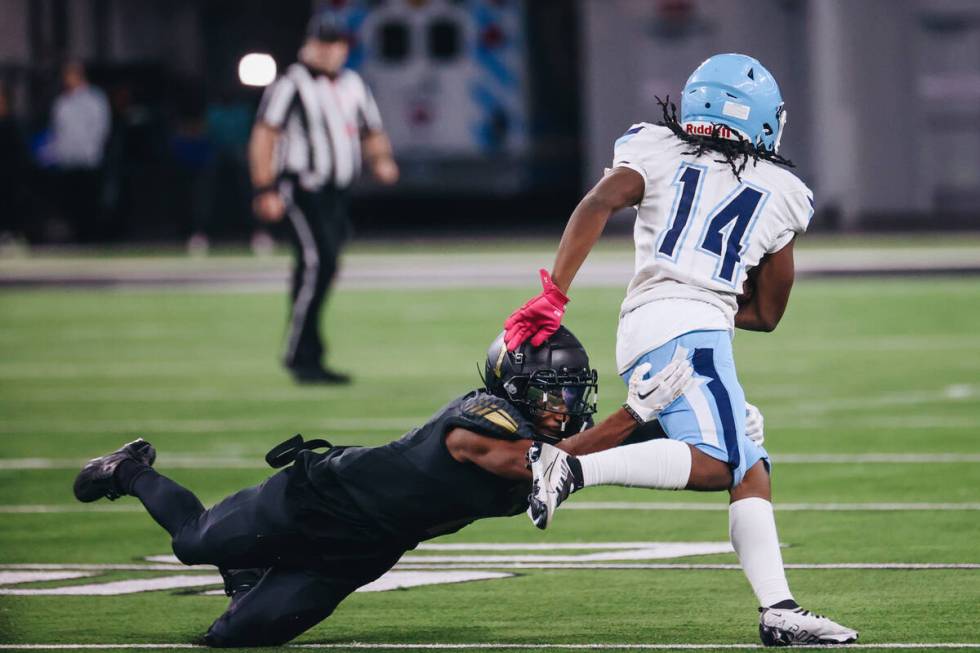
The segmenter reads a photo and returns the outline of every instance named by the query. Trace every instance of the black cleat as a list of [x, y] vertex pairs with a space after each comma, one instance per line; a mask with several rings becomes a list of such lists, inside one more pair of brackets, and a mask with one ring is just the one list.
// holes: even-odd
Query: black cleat
[[308, 368], [296, 367], [290, 367], [289, 370], [296, 383], [301, 384], [344, 385], [350, 384], [352, 380], [350, 375], [323, 367], [312, 367]]
[[92, 502], [104, 497], [113, 500], [124, 494], [114, 481], [114, 474], [120, 463], [126, 460], [132, 460], [138, 463], [152, 466], [156, 458], [155, 448], [148, 442], [140, 438], [109, 454], [90, 460], [77, 475], [74, 482], [74, 495], [80, 502]]

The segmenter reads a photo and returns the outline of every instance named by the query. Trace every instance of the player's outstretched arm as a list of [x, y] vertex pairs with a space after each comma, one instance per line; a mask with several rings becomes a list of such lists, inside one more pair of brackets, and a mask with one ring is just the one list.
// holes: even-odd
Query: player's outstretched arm
[[592, 248], [599, 238], [610, 216], [618, 210], [638, 204], [642, 200], [645, 189], [645, 181], [640, 174], [629, 168], [617, 167], [599, 181], [579, 203], [569, 219], [560, 242], [551, 277], [557, 287], [567, 294], [572, 281]]
[[562, 441], [556, 446], [567, 453], [574, 455], [583, 455], [616, 447], [629, 437], [640, 424], [625, 408], [620, 408], [595, 426]]
[[735, 318], [735, 327], [747, 330], [769, 332], [776, 328], [786, 309], [794, 280], [795, 270], [792, 241], [784, 247], [763, 259], [754, 275], [754, 288], [748, 301], [741, 304]]
[[559, 328], [568, 298], [566, 293], [574, 277], [601, 234], [611, 214], [620, 209], [641, 202], [646, 185], [640, 174], [628, 168], [618, 167], [602, 179], [580, 202], [570, 217], [559, 246], [552, 275], [541, 269], [543, 291], [513, 312], [505, 322], [505, 344], [511, 352], [530, 338], [532, 346], [538, 346]]
[[531, 475], [526, 463], [526, 455], [531, 442], [527, 440], [508, 441], [481, 435], [463, 428], [455, 428], [446, 435], [445, 446], [452, 457], [457, 461], [463, 463], [472, 463], [495, 475], [509, 479], [530, 479]]
[[[460, 463], [472, 463], [497, 476], [509, 479], [531, 479], [531, 474], [527, 466], [527, 451], [532, 442], [528, 440], [508, 441], [485, 436], [457, 427], [449, 432], [445, 439], [445, 446], [452, 457]], [[558, 446], [570, 454], [581, 455], [614, 447], [623, 442], [640, 424], [624, 409], [620, 409], [595, 426], [561, 442]]]

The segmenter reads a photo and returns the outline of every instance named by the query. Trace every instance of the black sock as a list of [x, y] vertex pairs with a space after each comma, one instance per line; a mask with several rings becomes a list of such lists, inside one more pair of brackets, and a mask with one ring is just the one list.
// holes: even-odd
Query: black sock
[[138, 476], [151, 468], [147, 465], [132, 459], [128, 459], [122, 461], [115, 470], [113, 477], [113, 481], [120, 492], [127, 495], [132, 494], [132, 489], [133, 483]]
[[797, 609], [800, 607], [795, 600], [791, 599], [787, 599], [779, 602], [770, 606], [770, 608], [783, 609]]
[[144, 465], [130, 480], [131, 484], [128, 491], [131, 495], [138, 497], [153, 519], [174, 538], [188, 520], [204, 512], [204, 507], [192, 492], [149, 467]]

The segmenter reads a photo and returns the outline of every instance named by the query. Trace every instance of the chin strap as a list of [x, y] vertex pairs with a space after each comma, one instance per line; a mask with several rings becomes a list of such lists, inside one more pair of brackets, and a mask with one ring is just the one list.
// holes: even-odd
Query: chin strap
[[265, 461], [273, 468], [278, 469], [294, 462], [298, 454], [303, 451], [319, 448], [333, 448], [333, 445], [328, 441], [324, 439], [313, 439], [309, 441], [304, 441], [302, 434], [297, 434], [272, 448], [265, 456]]

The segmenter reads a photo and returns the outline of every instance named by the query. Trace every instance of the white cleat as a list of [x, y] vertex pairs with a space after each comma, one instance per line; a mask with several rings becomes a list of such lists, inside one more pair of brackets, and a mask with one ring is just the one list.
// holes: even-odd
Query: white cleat
[[857, 631], [841, 625], [825, 617], [800, 608], [791, 609], [775, 608], [761, 608], [759, 631], [762, 642], [765, 646], [821, 645], [845, 644], [855, 642], [859, 635]]
[[[529, 496], [529, 506], [527, 514], [538, 529], [546, 529], [551, 523], [555, 510], [571, 493], [582, 487], [580, 467], [574, 457], [551, 445], [543, 443], [533, 443], [527, 454], [532, 474], [532, 490]], [[578, 468], [578, 475], [572, 470]]]

